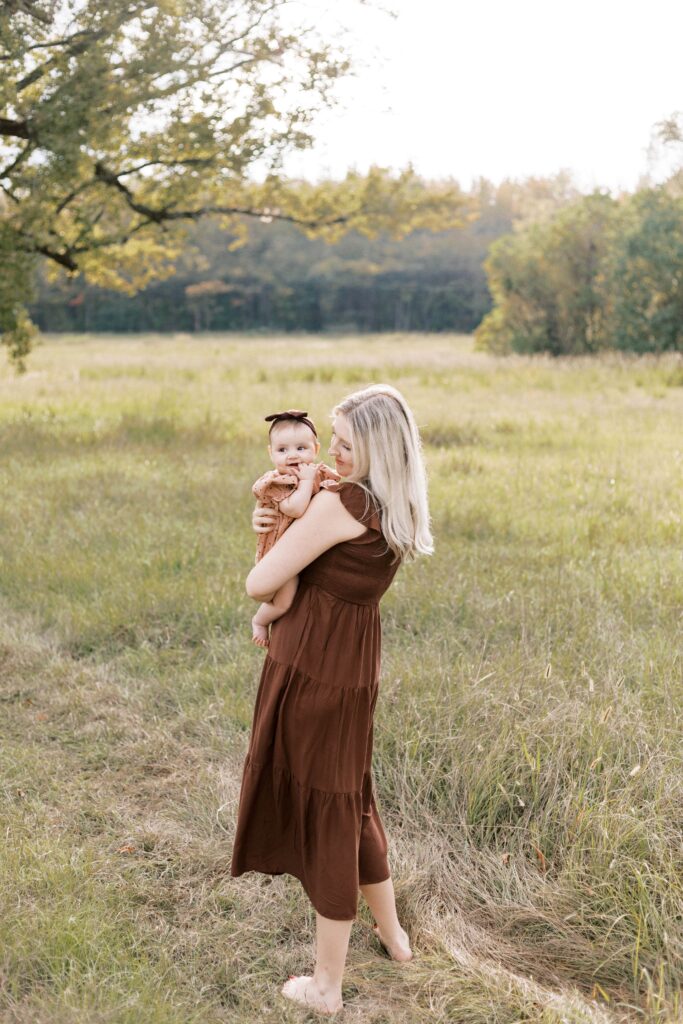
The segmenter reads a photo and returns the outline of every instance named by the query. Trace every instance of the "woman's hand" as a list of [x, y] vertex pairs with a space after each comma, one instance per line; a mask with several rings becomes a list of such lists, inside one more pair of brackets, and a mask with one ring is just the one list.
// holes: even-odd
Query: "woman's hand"
[[276, 511], [258, 503], [252, 514], [252, 526], [254, 531], [258, 533], [265, 533], [269, 532], [275, 528], [278, 515]]

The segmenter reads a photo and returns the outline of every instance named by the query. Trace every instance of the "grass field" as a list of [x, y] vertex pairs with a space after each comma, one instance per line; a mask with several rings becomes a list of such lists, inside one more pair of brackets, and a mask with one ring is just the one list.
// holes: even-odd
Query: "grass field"
[[313, 911], [296, 879], [250, 874], [231, 880], [229, 866], [240, 775], [263, 653], [249, 642], [252, 605], [243, 588], [254, 554], [250, 485], [267, 467], [265, 415], [290, 405], [309, 410], [327, 444], [331, 406], [352, 390], [382, 380], [401, 388], [415, 412], [425, 443], [436, 554], [401, 569], [383, 604], [383, 675], [375, 722], [375, 776], [401, 914], [418, 956], [403, 967], [381, 955], [363, 902], [351, 941], [344, 994], [346, 1022], [464, 1024], [674, 1022], [683, 1020], [683, 362], [681, 357], [562, 360], [490, 357], [472, 351], [471, 338], [399, 336], [355, 338], [117, 337], [46, 339], [22, 377], [0, 368], [0, 783], [0, 1021], [7, 1024], [179, 1024], [301, 1021], [307, 1014], [278, 996], [283, 980], [312, 966]]

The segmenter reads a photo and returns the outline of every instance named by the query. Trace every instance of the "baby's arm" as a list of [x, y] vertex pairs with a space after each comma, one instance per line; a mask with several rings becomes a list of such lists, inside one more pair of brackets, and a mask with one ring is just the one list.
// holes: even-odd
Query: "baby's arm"
[[310, 503], [313, 493], [314, 482], [318, 472], [317, 465], [302, 463], [295, 472], [299, 479], [296, 489], [291, 495], [279, 502], [279, 509], [286, 515], [292, 518], [298, 518], [302, 516]]

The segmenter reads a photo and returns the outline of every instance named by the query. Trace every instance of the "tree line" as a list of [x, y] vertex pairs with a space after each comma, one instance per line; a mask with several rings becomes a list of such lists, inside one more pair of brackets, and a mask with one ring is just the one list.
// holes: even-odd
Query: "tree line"
[[351, 230], [332, 245], [320, 237], [309, 237], [290, 223], [250, 223], [246, 234], [236, 240], [232, 232], [211, 220], [189, 230], [174, 276], [131, 295], [87, 284], [82, 278], [49, 280], [43, 272], [30, 314], [41, 329], [64, 331], [188, 331], [265, 329], [291, 331], [474, 331], [492, 305], [483, 264], [493, 242], [517, 225], [560, 209], [580, 195], [570, 176], [562, 173], [549, 178], [532, 178], [522, 182], [506, 181], [496, 186], [482, 177], [463, 198], [463, 226], [442, 231], [419, 229], [402, 238], [392, 238], [385, 230], [372, 237]]
[[291, 331], [475, 331], [478, 345], [493, 352], [580, 354], [611, 348], [641, 352], [683, 349], [683, 191], [677, 174], [660, 188], [646, 188], [618, 197], [602, 192], [582, 196], [567, 174], [495, 185], [482, 178], [465, 198], [470, 215], [461, 227], [443, 231], [417, 230], [398, 240], [383, 232], [373, 239], [352, 230], [334, 244], [306, 236], [291, 223], [254, 223], [237, 249], [233, 234], [213, 221], [191, 229], [173, 277], [153, 284], [131, 296], [67, 278], [50, 281], [43, 274], [31, 315], [41, 329], [77, 331], [245, 331], [261, 329]]

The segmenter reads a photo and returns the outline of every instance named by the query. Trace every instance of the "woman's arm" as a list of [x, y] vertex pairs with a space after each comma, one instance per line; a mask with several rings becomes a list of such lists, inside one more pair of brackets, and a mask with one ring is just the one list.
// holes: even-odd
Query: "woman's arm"
[[325, 551], [339, 543], [361, 536], [367, 529], [345, 509], [337, 492], [322, 489], [311, 501], [304, 515], [292, 523], [272, 548], [251, 570], [246, 581], [246, 593], [257, 602], [270, 601], [279, 588]]

